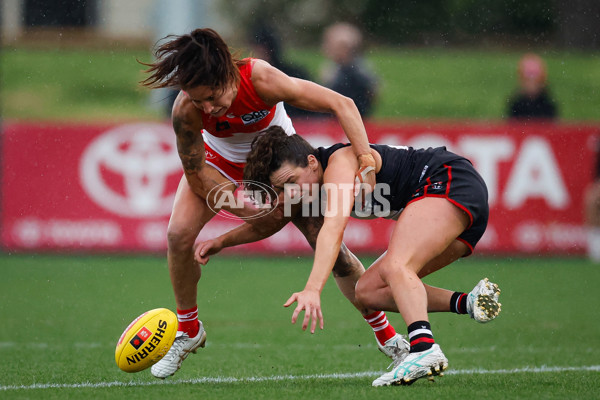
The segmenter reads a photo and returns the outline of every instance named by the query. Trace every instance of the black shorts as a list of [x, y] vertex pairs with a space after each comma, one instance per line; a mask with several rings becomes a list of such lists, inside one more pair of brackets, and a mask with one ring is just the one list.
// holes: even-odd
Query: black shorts
[[429, 169], [428, 174], [423, 177], [420, 184], [407, 205], [413, 202], [426, 197], [438, 197], [445, 198], [463, 211], [469, 216], [470, 222], [468, 226], [457, 239], [466, 244], [472, 254], [477, 243], [483, 235], [487, 226], [489, 214], [488, 195], [486, 184], [468, 160], [464, 159], [457, 159], [436, 165], [434, 157], [429, 163], [433, 168]]

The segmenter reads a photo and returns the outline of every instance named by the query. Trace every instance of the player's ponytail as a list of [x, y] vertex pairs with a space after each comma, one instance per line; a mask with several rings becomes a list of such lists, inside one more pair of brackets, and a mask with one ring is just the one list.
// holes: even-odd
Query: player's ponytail
[[154, 88], [172, 87], [185, 90], [199, 86], [207, 86], [224, 89], [231, 85], [237, 86], [240, 80], [240, 75], [238, 66], [244, 62], [232, 55], [226, 43], [213, 29], [197, 29], [188, 34], [176, 36], [171, 34], [161, 40], [165, 40], [154, 52], [157, 61], [153, 63], [140, 63], [149, 67], [146, 72], [151, 76], [140, 82], [143, 86]]

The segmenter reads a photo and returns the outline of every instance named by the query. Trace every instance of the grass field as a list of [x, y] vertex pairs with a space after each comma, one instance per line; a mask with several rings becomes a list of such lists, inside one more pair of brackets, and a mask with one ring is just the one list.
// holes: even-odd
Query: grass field
[[[208, 333], [207, 347], [188, 359], [179, 373], [163, 382], [153, 378], [148, 370], [133, 375], [119, 371], [114, 360], [114, 346], [124, 327], [141, 312], [158, 307], [175, 308], [164, 258], [108, 255], [85, 256], [1, 254], [2, 327], [0, 335], [0, 399], [117, 399], [193, 398], [198, 399], [370, 399], [383, 398], [445, 399], [474, 398], [497, 399], [587, 399], [600, 398], [600, 298], [597, 291], [600, 281], [600, 268], [585, 260], [552, 258], [519, 259], [473, 258], [462, 260], [428, 278], [427, 283], [467, 291], [484, 275], [501, 285], [503, 310], [497, 321], [482, 326], [466, 317], [452, 314], [432, 314], [431, 320], [434, 333], [450, 362], [449, 371], [433, 383], [421, 380], [409, 387], [371, 388], [371, 381], [386, 369], [388, 361], [377, 349], [369, 327], [329, 281], [322, 298], [326, 329], [311, 335], [290, 324], [291, 311], [281, 306], [291, 293], [302, 288], [310, 267], [310, 258], [259, 258], [215, 257], [203, 272], [199, 302], [200, 314]], [[401, 333], [406, 332], [399, 316], [388, 314]]]
[[[6, 48], [1, 51], [0, 68], [2, 76], [2, 115], [8, 119], [47, 120], [76, 120], [85, 122], [150, 119], [164, 118], [163, 107], [159, 99], [151, 100], [147, 89], [142, 88], [137, 84], [143, 77], [143, 67], [135, 60], [150, 61], [150, 50], [104, 49], [75, 50]], [[506, 101], [516, 87], [516, 65], [523, 51], [493, 49], [486, 51], [480, 49], [400, 48], [374, 48], [367, 57], [380, 79], [380, 92], [373, 119], [417, 119], [430, 118], [501, 119], [507, 110]], [[538, 49], [548, 64], [550, 88], [558, 104], [560, 118], [571, 121], [600, 120], [600, 54]], [[314, 79], [318, 80], [318, 71], [324, 60], [317, 49], [291, 49], [288, 53], [289, 59], [309, 69]]]

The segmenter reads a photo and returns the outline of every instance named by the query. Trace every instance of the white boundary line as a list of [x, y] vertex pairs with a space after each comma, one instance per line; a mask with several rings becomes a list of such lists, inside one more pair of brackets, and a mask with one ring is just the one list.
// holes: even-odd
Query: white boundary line
[[[316, 374], [312, 375], [282, 375], [258, 377], [245, 377], [241, 378], [229, 377], [206, 377], [194, 379], [181, 380], [149, 381], [135, 381], [123, 382], [119, 381], [94, 383], [88, 382], [69, 384], [48, 383], [44, 384], [20, 385], [5, 385], [0, 386], [0, 391], [13, 391], [39, 389], [68, 389], [91, 388], [130, 387], [138, 387], [162, 385], [195, 384], [208, 384], [262, 382], [295, 381], [299, 381], [315, 379], [352, 379], [379, 376], [382, 372], [380, 371], [364, 371], [366, 372], [350, 373]], [[555, 367], [551, 366], [529, 367], [510, 369], [489, 370], [483, 369], [459, 370], [451, 370], [444, 373], [448, 375], [497, 374], [532, 373], [562, 372], [573, 371], [589, 371], [600, 372], [600, 365], [593, 365], [591, 366], [569, 367]]]

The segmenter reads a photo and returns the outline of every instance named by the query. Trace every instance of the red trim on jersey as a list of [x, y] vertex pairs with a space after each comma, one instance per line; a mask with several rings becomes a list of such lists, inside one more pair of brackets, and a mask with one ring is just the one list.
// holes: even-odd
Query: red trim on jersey
[[449, 198], [447, 198], [447, 200], [457, 207], [459, 208], [468, 215], [470, 222], [468, 226], [464, 229], [468, 229], [472, 226], [473, 222], [473, 217], [469, 210], [461, 204], [454, 200]]
[[469, 253], [464, 255], [463, 257], [466, 257], [472, 254], [474, 250], [473, 246], [465, 240], [459, 237], [458, 236], [456, 240], [458, 240], [463, 243], [468, 247], [469, 251]]
[[426, 180], [427, 184], [424, 187], [424, 193], [423, 195], [424, 197], [427, 196], [427, 191], [430, 185], [431, 185], [431, 181], [429, 176]]
[[[407, 206], [412, 203], [427, 197], [445, 198], [447, 200], [467, 214], [469, 218], [469, 225], [465, 229], [469, 229], [473, 223], [473, 216], [469, 210], [466, 207], [454, 200], [449, 197], [450, 189], [452, 181], [452, 167], [448, 165], [443, 165], [447, 170], [448, 175], [448, 179], [446, 185], [447, 186], [445, 194], [429, 194], [427, 191], [431, 183], [429, 176], [426, 181], [428, 183], [424, 187], [423, 195], [413, 199], [409, 201], [406, 205]], [[468, 245], [472, 253], [473, 249], [472, 246]]]
[[445, 195], [433, 194], [425, 194], [412, 200], [408, 202], [406, 206], [417, 201], [421, 200], [425, 198], [441, 198], [445, 199], [450, 202], [454, 205], [459, 208], [467, 214], [470, 220], [470, 221], [469, 225], [465, 228], [465, 230], [470, 228], [473, 222], [473, 217], [469, 210], [461, 204]]
[[450, 188], [452, 180], [452, 167], [448, 165], [444, 164], [444, 167], [446, 167], [448, 172], [448, 179], [446, 192], [446, 196], [449, 196]]

